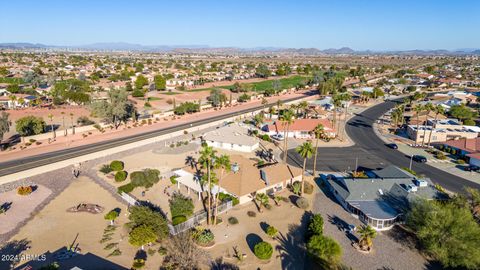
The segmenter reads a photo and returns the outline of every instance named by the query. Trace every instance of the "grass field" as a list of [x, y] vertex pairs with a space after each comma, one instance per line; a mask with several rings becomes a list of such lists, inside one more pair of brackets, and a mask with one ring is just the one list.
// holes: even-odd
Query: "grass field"
[[176, 95], [181, 93], [175, 92], [160, 92], [160, 94], [165, 95]]
[[[297, 86], [297, 84], [302, 83], [306, 83], [309, 77], [296, 75], [291, 77], [286, 78], [278, 79], [280, 81], [282, 90], [283, 89], [290, 88]], [[250, 83], [246, 83], [244, 84], [249, 86], [257, 92], [262, 92], [266, 90], [267, 89], [272, 88], [272, 83], [277, 79], [269, 79], [271, 80], [267, 80], [259, 82]], [[212, 87], [208, 88], [204, 88], [198, 89], [186, 90], [186, 92], [193, 92], [210, 91], [215, 88]], [[230, 85], [215, 87], [216, 88], [230, 89], [234, 86], [232, 85], [234, 84]]]
[[23, 83], [23, 79], [19, 78], [2, 77], [0, 77], [0, 83], [18, 84], [22, 84]]

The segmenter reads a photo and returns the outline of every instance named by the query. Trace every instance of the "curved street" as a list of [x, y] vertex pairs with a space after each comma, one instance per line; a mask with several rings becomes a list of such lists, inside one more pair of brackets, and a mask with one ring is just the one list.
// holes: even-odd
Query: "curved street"
[[[319, 148], [319, 153], [317, 159], [317, 170], [326, 171], [346, 171], [353, 170], [356, 162], [360, 168], [373, 169], [381, 168], [391, 164], [401, 167], [408, 167], [411, 159], [399, 151], [386, 147], [384, 141], [377, 136], [373, 129], [373, 123], [383, 114], [396, 104], [392, 101], [388, 101], [383, 103], [376, 105], [354, 116], [347, 122], [346, 129], [347, 134], [356, 145], [349, 147], [326, 147]], [[472, 187], [480, 189], [480, 184], [475, 183], [423, 163], [412, 162], [412, 169], [418, 173], [425, 175], [431, 179], [436, 184], [438, 184], [450, 191], [455, 192], [460, 192], [466, 187]], [[296, 166], [301, 166], [304, 162], [294, 149], [289, 149], [289, 163]], [[307, 160], [307, 169], [311, 170], [313, 167], [313, 159]]]

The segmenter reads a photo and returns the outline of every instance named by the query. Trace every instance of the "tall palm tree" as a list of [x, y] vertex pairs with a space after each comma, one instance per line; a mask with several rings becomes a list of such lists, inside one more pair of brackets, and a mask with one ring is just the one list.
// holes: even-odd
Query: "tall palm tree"
[[53, 133], [53, 139], [57, 138], [56, 137], [56, 132], [54, 128], [53, 121], [53, 119], [54, 115], [50, 113], [48, 116], [49, 119], [51, 124], [51, 129]]
[[199, 161], [203, 168], [206, 168], [207, 172], [208, 190], [208, 197], [207, 218], [207, 223], [210, 224], [211, 218], [211, 188], [212, 174], [212, 170], [214, 167], [215, 160], [217, 159], [216, 154], [217, 151], [213, 149], [213, 147], [204, 145], [200, 152], [200, 156]]
[[287, 137], [290, 125], [293, 123], [294, 119], [293, 114], [295, 113], [289, 109], [285, 111], [284, 111], [281, 117], [282, 123], [285, 127], [284, 132], [284, 160], [285, 164], [287, 162], [288, 150], [288, 142]]
[[218, 178], [218, 182], [217, 186], [218, 186], [217, 192], [215, 198], [215, 209], [214, 220], [213, 224], [215, 225], [217, 224], [218, 206], [219, 197], [220, 189], [221, 186], [220, 183], [222, 179], [225, 172], [229, 172], [231, 168], [231, 166], [230, 159], [228, 155], [221, 155], [215, 162], [220, 168], [220, 177]]
[[318, 124], [313, 131], [314, 136], [316, 140], [316, 142], [314, 151], [314, 155], [313, 174], [315, 178], [316, 172], [317, 159], [318, 149], [318, 143], [320, 139], [324, 138], [325, 134], [324, 126], [322, 124]]
[[428, 103], [424, 105], [424, 110], [426, 113], [426, 115], [424, 125], [424, 131], [423, 135], [422, 142], [421, 146], [423, 147], [425, 142], [426, 132], [426, 122], [428, 121], [428, 117], [431, 111], [434, 110], [434, 107], [432, 103]]
[[301, 192], [303, 195], [304, 189], [304, 175], [306, 167], [306, 163], [307, 159], [312, 157], [314, 149], [313, 148], [312, 144], [310, 142], [306, 142], [296, 148], [297, 153], [304, 159], [302, 171], [302, 175], [301, 182], [302, 183], [301, 187]]
[[360, 235], [359, 245], [361, 249], [364, 249], [365, 247], [369, 249], [371, 248], [373, 244], [372, 240], [375, 238], [377, 234], [375, 230], [369, 225], [365, 226], [362, 226], [358, 231], [358, 232]]
[[278, 120], [280, 117], [280, 107], [281, 107], [283, 103], [279, 98], [276, 103], [277, 117]]
[[[416, 136], [417, 138], [419, 134], [420, 134], [419, 127], [420, 122], [419, 117], [420, 113], [424, 110], [424, 106], [420, 104], [418, 104], [414, 107], [414, 111], [416, 112], [417, 125], [415, 126], [417, 126], [416, 133], [417, 134]], [[415, 144], [417, 143], [417, 139], [416, 137], [415, 140]]]
[[[352, 98], [350, 94], [346, 93], [341, 95], [341, 100], [346, 102], [344, 109], [344, 124], [346, 125], [349, 103], [349, 102], [351, 99]], [[343, 128], [342, 131], [342, 139], [344, 138], [345, 134], [345, 128]], [[337, 131], [340, 129], [340, 124], [339, 127]]]
[[65, 112], [61, 112], [63, 124], [64, 132], [64, 136], [67, 136], [68, 132], [65, 124]]
[[72, 132], [73, 136], [75, 133], [75, 129], [74, 120], [73, 116], [74, 118], [74, 114], [72, 113], [70, 113], [71, 122]]
[[332, 99], [333, 105], [334, 106], [332, 126], [335, 127], [337, 122], [337, 110], [341, 105], [342, 102], [341, 97], [340, 95], [334, 95]]
[[297, 106], [302, 112], [302, 117], [305, 118], [306, 118], [307, 114], [308, 104], [306, 101], [304, 101], [300, 102]]
[[264, 119], [264, 114], [262, 110], [261, 112], [257, 113], [254, 117], [255, 126], [258, 128], [260, 128], [260, 125], [263, 123]]
[[445, 113], [445, 109], [440, 105], [436, 105], [433, 110], [435, 111], [434, 125], [432, 127], [432, 131], [430, 132], [428, 141], [427, 146], [430, 147], [431, 139], [433, 131], [433, 130], [436, 126], [436, 121], [438, 120], [438, 116], [441, 114], [443, 115]]
[[13, 109], [16, 109], [16, 103], [17, 97], [14, 95], [10, 95], [9, 98], [12, 104]]
[[25, 103], [25, 99], [21, 97], [17, 100], [17, 102], [22, 108]]

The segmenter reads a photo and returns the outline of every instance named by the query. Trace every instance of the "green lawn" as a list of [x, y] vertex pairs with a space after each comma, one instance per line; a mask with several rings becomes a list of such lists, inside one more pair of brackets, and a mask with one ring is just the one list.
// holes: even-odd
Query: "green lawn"
[[[305, 76], [296, 75], [291, 77], [286, 78], [278, 79], [280, 81], [282, 90], [283, 89], [290, 88], [297, 86], [297, 84], [302, 83], [300, 82], [306, 83], [309, 77]], [[267, 80], [259, 82], [249, 83], [245, 84], [253, 87], [251, 88], [258, 92], [262, 92], [266, 90], [267, 89], [272, 88], [272, 84], [274, 80], [278, 80], [276, 79], [269, 79], [271, 80]], [[208, 88], [205, 88], [189, 90], [186, 90], [186, 92], [193, 92], [210, 91], [214, 88], [212, 87]], [[234, 84], [230, 85], [215, 87], [216, 88], [230, 89], [234, 86], [232, 85]]]
[[0, 77], [0, 83], [18, 84], [22, 84], [23, 83], [23, 79], [19, 78], [4, 77]]
[[149, 97], [150, 102], [151, 101], [154, 101], [163, 100], [163, 98], [157, 97]]
[[176, 95], [181, 93], [175, 92], [160, 92], [160, 94], [167, 95]]

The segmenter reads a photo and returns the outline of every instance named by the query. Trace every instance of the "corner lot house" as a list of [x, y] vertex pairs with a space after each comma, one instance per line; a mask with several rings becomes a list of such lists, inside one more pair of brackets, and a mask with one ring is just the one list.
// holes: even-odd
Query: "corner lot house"
[[[309, 139], [313, 137], [312, 133], [316, 126], [320, 124], [324, 126], [325, 133], [327, 137], [333, 138], [336, 136], [336, 132], [331, 123], [328, 119], [295, 119], [293, 123], [289, 126], [288, 131], [286, 135], [288, 137]], [[271, 125], [265, 125], [262, 129], [270, 135], [279, 134], [284, 135], [287, 127], [285, 122], [280, 121], [276, 121]]]
[[207, 133], [203, 136], [203, 140], [210, 146], [217, 148], [234, 151], [245, 152], [251, 152], [259, 147], [259, 140], [252, 136], [248, 135], [248, 131], [246, 128], [242, 127], [237, 124], [233, 124], [226, 126]]
[[[257, 168], [256, 161], [237, 155], [231, 155], [230, 159], [234, 169], [223, 177], [219, 184], [220, 186], [230, 194], [238, 198], [241, 205], [242, 204], [247, 203], [253, 200], [255, 193], [265, 193], [270, 194], [278, 192], [284, 189], [289, 184], [301, 180], [301, 169], [281, 163], [277, 163]], [[216, 175], [220, 175], [219, 171]]]
[[402, 221], [409, 202], [417, 198], [434, 199], [439, 199], [443, 197], [441, 193], [436, 190], [429, 179], [418, 179], [413, 175], [395, 166], [390, 166], [383, 169], [373, 171], [369, 174], [369, 178], [358, 178], [346, 177], [339, 175], [323, 175], [321, 176], [334, 196], [342, 206], [354, 216], [375, 229], [379, 231], [391, 229], [395, 224]]

